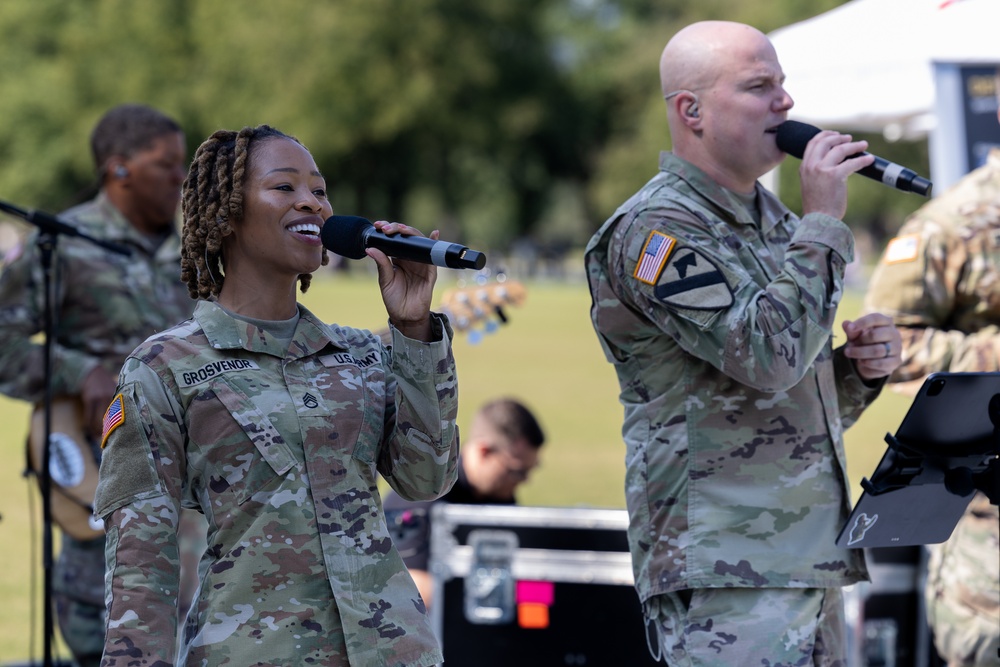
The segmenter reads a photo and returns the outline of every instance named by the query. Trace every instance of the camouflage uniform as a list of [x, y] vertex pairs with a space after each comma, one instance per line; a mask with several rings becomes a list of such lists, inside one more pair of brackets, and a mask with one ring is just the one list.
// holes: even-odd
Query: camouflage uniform
[[[967, 175], [951, 189], [924, 205], [908, 220], [889, 244], [872, 278], [865, 306], [892, 315], [903, 337], [902, 364], [890, 379], [901, 392], [912, 395], [927, 374], [937, 371], [1000, 371], [1000, 150], [993, 149], [985, 165]], [[926, 592], [927, 609], [939, 651], [953, 665], [1000, 665], [1000, 544], [998, 507], [981, 494], [974, 498], [951, 538], [942, 545], [932, 545]]]
[[291, 344], [283, 345], [269, 332], [232, 317], [212, 302], [199, 302], [192, 320], [146, 342], [129, 358], [121, 373], [121, 425], [111, 410], [96, 505], [108, 529], [108, 635], [103, 665], [174, 664], [175, 595], [178, 584], [174, 526], [179, 507], [198, 507], [207, 515], [209, 548], [201, 565], [201, 585], [186, 625], [177, 664], [222, 665], [433, 665], [442, 659], [425, 608], [390, 539], [377, 487], [376, 470], [404, 497], [424, 500], [444, 493], [454, 483], [458, 453], [456, 376], [447, 324], [435, 315], [439, 343], [410, 341], [393, 328], [393, 347], [387, 348], [370, 332], [323, 324], [303, 307]]
[[585, 257], [592, 298], [592, 320], [606, 355], [617, 371], [625, 413], [623, 431], [626, 448], [626, 498], [630, 517], [629, 538], [637, 591], [648, 610], [658, 595], [698, 588], [836, 588], [867, 577], [862, 551], [840, 549], [833, 543], [850, 510], [842, 434], [879, 391], [866, 386], [842, 351], [831, 349], [835, 312], [842, 295], [844, 268], [853, 255], [853, 235], [841, 221], [816, 213], [799, 220], [770, 193], [757, 185], [761, 222], [757, 224], [744, 204], [697, 168], [669, 153], [662, 153], [659, 173], [614, 213], [590, 241]]
[[[58, 316], [53, 348], [52, 387], [55, 396], [79, 394], [85, 376], [100, 363], [114, 376], [130, 352], [147, 337], [191, 316], [194, 304], [179, 276], [180, 243], [174, 232], [160, 245], [136, 231], [102, 192], [93, 200], [67, 211], [59, 216], [91, 236], [131, 247], [131, 257], [117, 254], [79, 238], [60, 237], [54, 271], [59, 284], [53, 307]], [[44, 286], [35, 233], [27, 239], [20, 254], [5, 266], [0, 283], [0, 392], [12, 397], [38, 403], [44, 398], [44, 367], [43, 346], [31, 337], [43, 329]], [[52, 574], [61, 632], [77, 658], [87, 664], [100, 659], [104, 628], [104, 559], [103, 538], [82, 543], [63, 534], [61, 553]]]

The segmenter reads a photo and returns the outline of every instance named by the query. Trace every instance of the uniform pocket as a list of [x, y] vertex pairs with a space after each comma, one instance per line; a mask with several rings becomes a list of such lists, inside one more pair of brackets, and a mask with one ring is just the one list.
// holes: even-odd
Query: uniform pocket
[[[284, 475], [297, 463], [290, 448], [281, 434], [266, 415], [248, 398], [223, 379], [212, 381], [211, 389], [240, 429], [241, 433], [233, 430], [231, 422], [222, 428], [226, 430], [212, 446], [216, 450], [211, 458], [215, 461], [216, 472], [208, 482], [214, 494], [228, 490], [235, 495], [238, 503], [242, 504], [267, 484]], [[246, 447], [246, 437], [254, 444], [253, 448]], [[222, 421], [219, 415], [215, 415], [213, 421]]]
[[337, 387], [337, 391], [328, 395], [337, 397], [335, 401], [330, 401], [326, 412], [318, 417], [318, 423], [335, 434], [336, 447], [341, 451], [349, 452], [353, 458], [367, 465], [373, 465], [384, 435], [386, 395], [391, 389], [387, 384], [383, 366], [375, 355], [357, 356], [348, 353], [339, 353], [319, 358], [323, 368], [318, 372], [329, 373], [332, 387]]

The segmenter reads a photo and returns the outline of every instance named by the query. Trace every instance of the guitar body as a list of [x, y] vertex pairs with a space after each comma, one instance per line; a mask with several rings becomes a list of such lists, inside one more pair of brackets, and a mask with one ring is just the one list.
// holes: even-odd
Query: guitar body
[[[441, 312], [448, 317], [455, 331], [468, 331], [481, 324], [485, 325], [486, 332], [495, 331], [497, 322], [504, 324], [508, 321], [503, 309], [507, 305], [521, 306], [525, 298], [525, 288], [520, 282], [503, 280], [505, 281], [452, 289], [445, 292], [442, 297]], [[479, 341], [478, 335], [473, 342]]]
[[[520, 306], [525, 299], [526, 289], [520, 282], [504, 280], [489, 284], [478, 285], [449, 289], [443, 295], [438, 310], [448, 318], [454, 332], [468, 332], [470, 342], [477, 343], [482, 339], [482, 332], [473, 329], [481, 324], [488, 334], [496, 330], [498, 322], [505, 325], [508, 320], [502, 308], [509, 305]], [[386, 346], [391, 344], [390, 328], [381, 328], [376, 333]]]
[[[104, 535], [103, 522], [93, 516], [92, 511], [98, 479], [98, 467], [83, 432], [82, 405], [76, 397], [62, 397], [52, 400], [51, 415], [51, 447], [49, 455], [51, 512], [53, 521], [68, 535], [82, 541], [94, 539]], [[29, 464], [37, 480], [43, 463], [45, 440], [45, 414], [44, 405], [38, 404], [33, 412], [28, 440]]]

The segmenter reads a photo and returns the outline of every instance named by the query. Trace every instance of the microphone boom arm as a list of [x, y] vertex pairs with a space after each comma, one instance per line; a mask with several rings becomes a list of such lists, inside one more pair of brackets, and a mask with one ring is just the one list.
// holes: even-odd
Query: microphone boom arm
[[14, 215], [37, 227], [41, 232], [55, 236], [62, 235], [81, 238], [115, 253], [130, 256], [132, 250], [126, 246], [110, 241], [93, 237], [81, 231], [77, 228], [60, 220], [56, 216], [36, 210], [26, 210], [0, 200], [0, 211]]

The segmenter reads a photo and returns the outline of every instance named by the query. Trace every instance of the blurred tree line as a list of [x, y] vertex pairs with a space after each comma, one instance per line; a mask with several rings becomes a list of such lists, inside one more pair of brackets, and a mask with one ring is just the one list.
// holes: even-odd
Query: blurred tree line
[[[504, 252], [519, 238], [540, 248], [579, 249], [607, 216], [655, 172], [658, 152], [670, 147], [658, 77], [658, 57], [666, 41], [679, 27], [696, 20], [718, 18], [748, 22], [766, 32], [841, 5], [841, 0], [779, 0], [749, 3], [738, 0], [195, 0], [9, 0], [0, 6], [0, 200], [53, 213], [93, 194], [94, 173], [87, 140], [94, 123], [112, 104], [143, 101], [175, 116], [185, 128], [191, 153], [213, 130], [268, 123], [298, 137], [310, 149], [327, 178], [335, 211], [373, 218], [396, 219], [480, 249]], [[922, 202], [862, 179], [853, 180], [850, 223], [881, 238]], [[924, 142], [888, 144], [875, 135], [871, 150], [927, 174], [928, 156]], [[780, 170], [780, 193], [798, 211], [797, 160]], [[794, 80], [786, 83], [794, 98]]]

